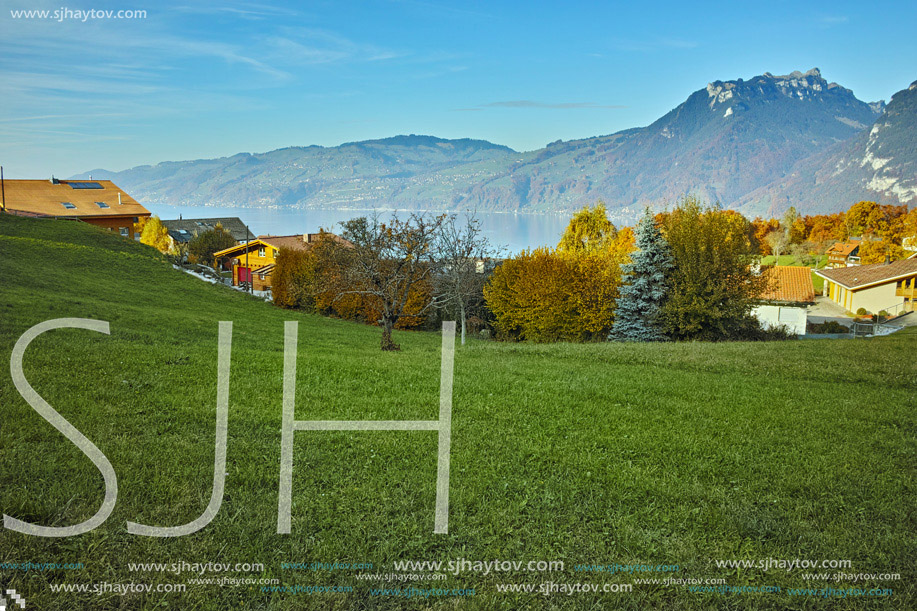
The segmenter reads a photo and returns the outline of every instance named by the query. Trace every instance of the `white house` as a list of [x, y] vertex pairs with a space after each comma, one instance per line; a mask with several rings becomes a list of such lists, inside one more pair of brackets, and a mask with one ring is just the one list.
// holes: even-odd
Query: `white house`
[[815, 303], [814, 288], [809, 268], [790, 266], [767, 266], [760, 271], [769, 279], [768, 288], [759, 296], [760, 302], [751, 313], [767, 328], [785, 326], [791, 334], [802, 335], [806, 333], [808, 306]]
[[818, 270], [817, 274], [825, 279], [825, 295], [849, 311], [856, 312], [861, 308], [874, 315], [882, 311], [894, 314], [914, 310], [917, 302], [917, 257], [892, 262], [845, 268]]

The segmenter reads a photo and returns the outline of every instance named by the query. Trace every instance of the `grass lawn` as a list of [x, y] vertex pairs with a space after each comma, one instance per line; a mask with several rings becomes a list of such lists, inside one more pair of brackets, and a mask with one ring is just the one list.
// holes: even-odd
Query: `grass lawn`
[[[438, 411], [439, 334], [395, 332], [401, 353], [381, 353], [376, 328], [284, 310], [175, 270], [156, 252], [85, 224], [0, 216], [0, 352], [7, 363], [15, 342], [30, 326], [52, 318], [81, 317], [110, 321], [111, 336], [72, 328], [38, 336], [25, 355], [25, 375], [36, 391], [105, 453], [118, 475], [118, 503], [107, 521], [88, 535], [42, 539], [5, 530], [0, 535], [0, 576], [36, 609], [685, 609], [917, 609], [913, 562], [917, 555], [915, 407], [917, 334], [907, 331], [879, 339], [758, 343], [627, 345], [531, 345], [476, 341], [456, 350], [449, 535], [433, 535], [437, 434], [430, 432], [296, 432], [294, 447], [292, 534], [276, 535], [279, 468], [284, 320], [300, 321], [296, 419], [436, 419]], [[5, 364], [0, 373], [0, 507], [5, 514], [42, 525], [73, 525], [96, 513], [105, 489], [95, 466], [18, 395]], [[222, 507], [210, 525], [193, 535], [168, 539], [129, 535], [125, 521], [167, 526], [191, 522], [208, 506], [213, 476], [217, 327], [220, 320], [234, 321], [226, 488]], [[398, 560], [460, 560], [564, 561], [564, 571], [463, 572], [440, 581], [372, 582], [357, 579], [360, 573], [389, 574]], [[305, 594], [263, 590], [261, 585], [200, 585], [192, 572], [130, 571], [131, 563], [262, 563], [262, 572], [205, 573], [209, 577], [277, 579], [284, 586], [339, 586], [353, 591]], [[900, 573], [900, 581], [831, 582], [803, 579], [806, 570], [719, 569], [713, 561], [770, 559], [851, 560], [847, 573]], [[113, 583], [186, 584], [185, 593], [54, 593], [51, 586]], [[555, 594], [497, 592], [503, 584], [542, 584], [632, 584], [632, 592]], [[779, 592], [696, 592], [683, 585], [637, 583], [637, 579], [724, 579], [728, 586], [779, 587]], [[575, 566], [617, 564], [678, 566], [677, 572], [603, 573], [577, 571]], [[825, 596], [789, 592], [789, 588], [889, 588], [888, 596]], [[373, 570], [285, 570], [283, 563], [372, 563]], [[474, 596], [398, 596], [392, 590], [474, 588]], [[15, 570], [1, 563], [84, 563], [82, 569]]]
[[[778, 265], [785, 266], [802, 266], [809, 267], [810, 265], [793, 255], [780, 255]], [[827, 263], [827, 255], [818, 255], [816, 258], [816, 267], [820, 269]], [[775, 256], [771, 255], [761, 257], [761, 265], [774, 265]]]

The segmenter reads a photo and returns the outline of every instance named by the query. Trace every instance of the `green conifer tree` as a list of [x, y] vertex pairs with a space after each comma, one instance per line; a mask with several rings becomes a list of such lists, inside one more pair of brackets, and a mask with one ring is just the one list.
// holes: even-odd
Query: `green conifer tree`
[[624, 266], [624, 283], [620, 289], [620, 294], [615, 312], [615, 319], [609, 338], [613, 341], [664, 341], [666, 338], [656, 322], [662, 305], [666, 297], [669, 275], [674, 265], [668, 244], [655, 223], [652, 213], [648, 209], [636, 228], [636, 246], [638, 250], [631, 255], [631, 263]]

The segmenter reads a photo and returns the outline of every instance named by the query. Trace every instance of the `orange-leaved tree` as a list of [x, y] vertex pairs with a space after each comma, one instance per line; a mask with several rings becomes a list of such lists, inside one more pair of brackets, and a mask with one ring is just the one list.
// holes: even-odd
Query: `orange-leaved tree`
[[881, 263], [887, 260], [893, 261], [905, 258], [906, 254], [902, 247], [888, 239], [881, 240], [865, 241], [860, 244], [859, 251], [860, 263], [863, 265]]

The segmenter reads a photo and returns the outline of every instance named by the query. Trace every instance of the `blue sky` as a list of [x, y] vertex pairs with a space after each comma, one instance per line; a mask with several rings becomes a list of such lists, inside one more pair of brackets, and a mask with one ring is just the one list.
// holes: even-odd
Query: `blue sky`
[[[917, 21], [917, 2], [816, 2], [718, 3], [658, 2], [535, 2], [386, 0], [277, 3], [237, 2], [59, 2], [4, 2], [0, 20], [0, 159], [9, 177], [65, 176], [95, 168], [119, 170], [141, 164], [265, 151], [293, 145], [327, 145], [410, 133], [486, 139], [521, 150], [540, 148], [549, 142], [599, 135], [650, 123], [709, 82], [820, 67], [825, 78], [852, 89], [861, 100], [887, 99], [917, 78], [917, 45], [912, 29]], [[12, 9], [147, 10], [146, 19], [13, 19]]]

